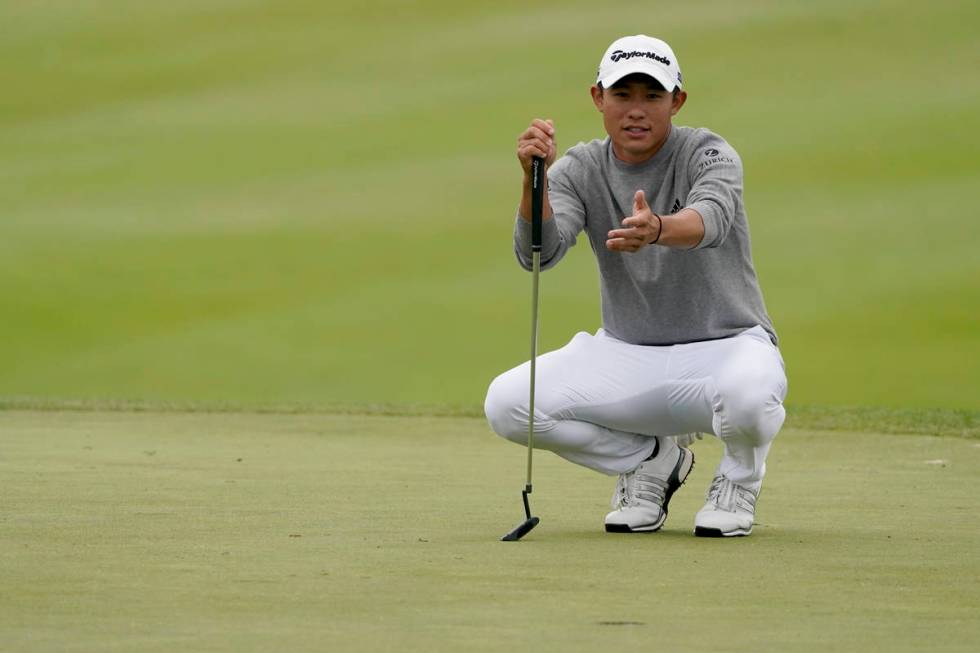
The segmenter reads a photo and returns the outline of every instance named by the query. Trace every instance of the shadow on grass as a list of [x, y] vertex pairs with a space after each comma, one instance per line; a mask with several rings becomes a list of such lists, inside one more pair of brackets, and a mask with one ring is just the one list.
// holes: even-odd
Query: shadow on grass
[[[847, 530], [838, 528], [820, 527], [802, 529], [756, 524], [750, 536], [722, 538], [696, 537], [691, 530], [680, 528], [665, 529], [650, 533], [607, 533], [600, 529], [588, 529], [554, 526], [549, 528], [544, 522], [516, 544], [539, 546], [566, 546], [570, 544], [583, 544], [615, 547], [654, 546], [658, 544], [701, 546], [744, 547], [796, 545], [819, 547], [842, 546], [856, 538], [890, 540], [890, 535], [876, 531]], [[454, 540], [459, 543], [480, 544], [497, 541], [508, 529], [502, 525], [500, 532], [468, 533]]]

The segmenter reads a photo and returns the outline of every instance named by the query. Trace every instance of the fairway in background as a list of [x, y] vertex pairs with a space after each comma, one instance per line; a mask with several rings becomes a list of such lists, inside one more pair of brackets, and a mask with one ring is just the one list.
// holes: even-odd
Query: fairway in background
[[[513, 261], [510, 239], [519, 173], [513, 150], [517, 134], [533, 115], [555, 118], [561, 149], [603, 134], [587, 94], [600, 53], [615, 36], [642, 31], [667, 38], [678, 52], [690, 97], [678, 122], [709, 127], [727, 137], [742, 155], [757, 269], [789, 368], [791, 403], [976, 409], [980, 388], [975, 362], [980, 354], [980, 267], [976, 253], [980, 226], [971, 211], [980, 171], [979, 5], [967, 2], [690, 2], [667, 11], [649, 4], [622, 11], [589, 3], [368, 3], [263, 2], [73, 3], [6, 3], [0, 9], [0, 74], [5, 88], [0, 113], [0, 395], [202, 401], [432, 404], [478, 407], [490, 378], [526, 357], [530, 278]], [[598, 290], [588, 245], [583, 241], [559, 268], [542, 276], [542, 349], [560, 346], [576, 331], [598, 328]]]

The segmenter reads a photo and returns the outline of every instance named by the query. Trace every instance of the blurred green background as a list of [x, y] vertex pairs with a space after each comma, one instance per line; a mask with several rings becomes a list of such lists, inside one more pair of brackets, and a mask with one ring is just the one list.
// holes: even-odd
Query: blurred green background
[[[790, 372], [790, 404], [976, 409], [980, 392], [980, 230], [975, 199], [980, 175], [980, 5], [974, 2], [844, 2], [532, 3], [220, 1], [151, 3], [15, 1], [0, 6], [0, 395], [207, 402], [479, 406], [490, 378], [527, 357], [530, 278], [514, 263], [510, 240], [519, 173], [514, 154], [516, 135], [534, 115], [555, 119], [561, 149], [604, 134], [587, 94], [602, 50], [618, 35], [643, 32], [667, 39], [678, 53], [690, 97], [677, 122], [713, 128], [742, 154], [756, 265]], [[598, 288], [588, 244], [582, 243], [560, 267], [542, 276], [542, 348], [558, 347], [578, 331], [598, 328]]]

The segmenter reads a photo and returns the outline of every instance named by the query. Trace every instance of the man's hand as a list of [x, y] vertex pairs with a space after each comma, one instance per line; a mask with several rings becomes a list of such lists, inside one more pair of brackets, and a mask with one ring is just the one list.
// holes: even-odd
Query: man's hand
[[544, 158], [546, 167], [550, 167], [556, 157], [555, 128], [551, 119], [546, 120], [534, 119], [531, 124], [518, 138], [518, 144], [517, 155], [526, 177], [530, 177], [533, 156]]
[[[517, 154], [524, 174], [519, 214], [526, 221], [531, 222], [532, 200], [531, 178], [532, 162], [533, 157], [542, 157], [545, 161], [545, 171], [555, 161], [556, 155], [555, 130], [552, 120], [535, 119], [527, 129], [519, 135]], [[552, 213], [549, 200], [547, 174], [544, 174], [544, 201], [542, 209], [542, 216], [545, 221], [552, 219]]]
[[653, 213], [646, 201], [644, 192], [640, 190], [635, 192], [633, 207], [633, 215], [624, 219], [622, 223], [624, 228], [608, 231], [607, 249], [615, 251], [634, 252], [659, 239], [663, 223], [660, 217]]

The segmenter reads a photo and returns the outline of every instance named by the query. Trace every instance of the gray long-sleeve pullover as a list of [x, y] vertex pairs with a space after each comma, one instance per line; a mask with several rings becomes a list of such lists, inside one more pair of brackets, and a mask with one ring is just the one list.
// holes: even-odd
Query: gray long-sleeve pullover
[[[632, 344], [667, 345], [729, 337], [760, 324], [776, 344], [777, 337], [766, 310], [752, 262], [748, 225], [742, 199], [742, 164], [736, 152], [724, 139], [706, 129], [673, 126], [663, 146], [653, 158], [641, 164], [626, 164], [615, 157], [609, 138], [576, 144], [548, 170], [550, 204], [555, 218], [543, 223], [542, 269], [548, 269], [558, 263], [584, 228], [599, 265], [603, 328], [613, 336]], [[686, 251], [652, 244], [634, 253], [609, 251], [605, 246], [608, 232], [633, 213], [633, 198], [636, 190], [644, 190], [650, 207], [657, 215], [672, 214], [683, 208], [695, 209], [703, 218], [705, 233], [698, 247]], [[515, 251], [521, 265], [530, 270], [530, 224], [518, 216], [515, 232]]]

